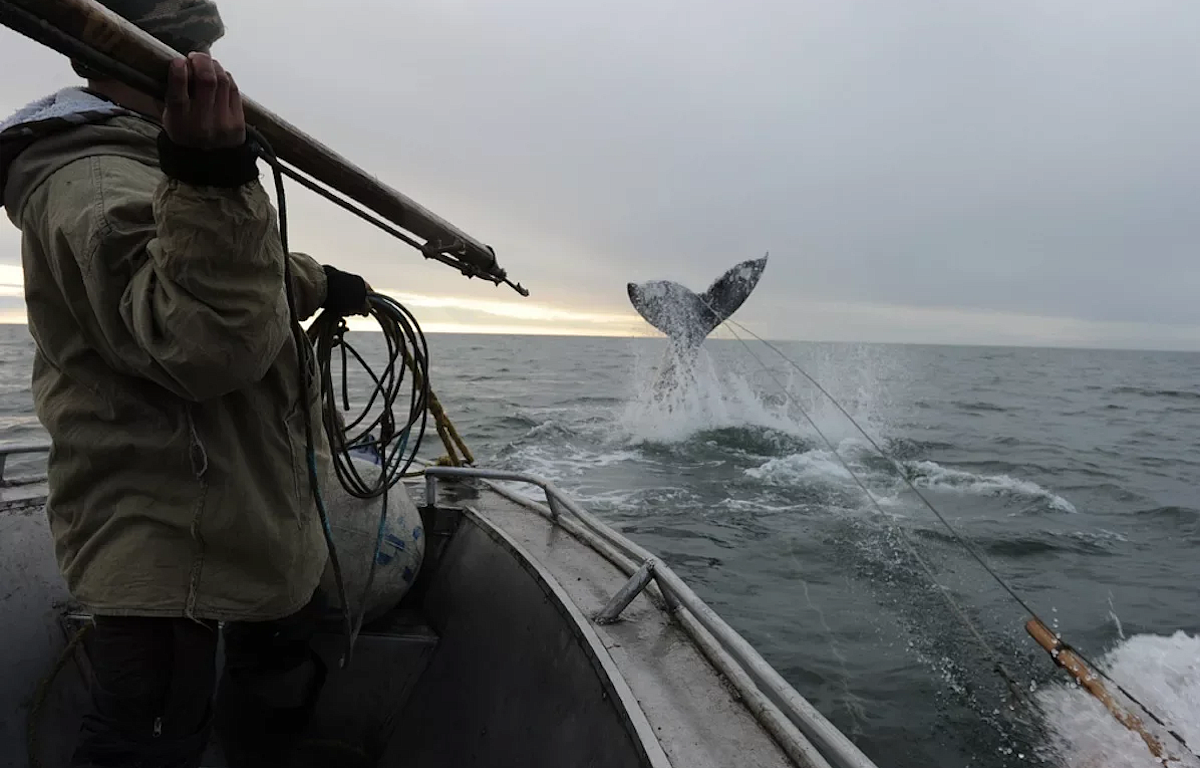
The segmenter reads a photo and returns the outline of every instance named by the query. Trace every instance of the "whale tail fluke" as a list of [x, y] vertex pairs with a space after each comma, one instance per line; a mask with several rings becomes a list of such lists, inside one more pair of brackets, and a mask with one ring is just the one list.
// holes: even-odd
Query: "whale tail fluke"
[[744, 302], [756, 286], [766, 266], [767, 256], [757, 259], [743, 262], [733, 267], [720, 277], [702, 294], [698, 295], [678, 283], [663, 280], [628, 284], [627, 289], [630, 301], [645, 320], [662, 332], [680, 349], [694, 349], [702, 343], [709, 333], [732, 315]]

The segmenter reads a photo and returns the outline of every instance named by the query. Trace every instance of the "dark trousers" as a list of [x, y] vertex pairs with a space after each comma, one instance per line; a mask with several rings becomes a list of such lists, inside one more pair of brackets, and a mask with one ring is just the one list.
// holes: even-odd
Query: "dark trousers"
[[215, 622], [197, 622], [190, 619], [99, 616], [84, 643], [93, 674], [90, 711], [85, 715], [71, 768], [197, 768], [214, 728], [231, 766], [283, 766], [308, 722], [325, 676], [325, 666], [309, 646], [324, 606], [316, 600], [288, 618], [267, 622], [228, 623], [224, 626], [225, 664], [218, 683], [216, 664], [218, 628]]

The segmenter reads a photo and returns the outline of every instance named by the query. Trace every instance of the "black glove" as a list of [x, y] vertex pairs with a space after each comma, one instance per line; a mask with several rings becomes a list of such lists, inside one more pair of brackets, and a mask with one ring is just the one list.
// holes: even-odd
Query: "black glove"
[[368, 295], [368, 287], [366, 281], [360, 276], [342, 271], [328, 265], [323, 265], [327, 281], [327, 293], [323, 308], [332, 313], [342, 316], [353, 314], [365, 315], [369, 314]]

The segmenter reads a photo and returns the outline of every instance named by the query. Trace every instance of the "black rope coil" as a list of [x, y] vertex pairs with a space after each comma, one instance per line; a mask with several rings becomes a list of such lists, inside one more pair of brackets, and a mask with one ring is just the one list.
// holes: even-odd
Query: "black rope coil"
[[[427, 424], [429, 394], [428, 345], [420, 326], [409, 310], [389, 296], [373, 293], [368, 296], [369, 314], [379, 324], [386, 347], [383, 368], [377, 372], [346, 338], [347, 326], [344, 319], [324, 314], [316, 319], [308, 332], [315, 348], [322, 395], [322, 412], [337, 478], [347, 492], [359, 499], [379, 498], [407, 473], [416, 459]], [[353, 419], [344, 416], [351, 411], [350, 359], [355, 361], [370, 380], [369, 396]], [[353, 461], [353, 451], [366, 449], [377, 456], [382, 471], [372, 483], [365, 479]], [[397, 423], [396, 410], [407, 407], [405, 423]], [[340, 356], [340, 370], [335, 377], [333, 360]]]
[[[308, 334], [314, 346], [322, 401], [322, 419], [335, 473], [341, 486], [352, 496], [361, 499], [379, 499], [380, 510], [368, 575], [360, 596], [358, 616], [351, 622], [344, 585], [338, 587], [347, 631], [346, 664], [350, 658], [366, 614], [378, 564], [378, 555], [386, 532], [389, 489], [401, 481], [416, 459], [427, 425], [429, 393], [428, 348], [424, 334], [409, 310], [389, 296], [373, 293], [368, 296], [369, 315], [379, 324], [386, 346], [385, 367], [377, 373], [358, 350], [345, 339], [348, 328], [344, 318], [324, 312], [311, 324]], [[348, 421], [343, 414], [351, 412], [350, 359], [354, 359], [370, 381], [369, 397], [356, 416]], [[372, 453], [380, 471], [373, 481], [367, 481], [353, 459], [355, 450]], [[407, 399], [408, 415], [404, 424], [397, 424], [396, 409]], [[340, 357], [340, 376], [335, 378], [334, 357]]]

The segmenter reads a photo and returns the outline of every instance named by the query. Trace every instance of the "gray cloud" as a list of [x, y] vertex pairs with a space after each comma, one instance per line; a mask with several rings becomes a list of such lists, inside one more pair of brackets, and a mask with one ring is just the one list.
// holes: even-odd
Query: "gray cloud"
[[[735, 261], [773, 252], [763, 283], [739, 317], [774, 337], [855, 337], [940, 341], [1106, 343], [1200, 347], [1200, 259], [1200, 131], [1199, 4], [1159, 1], [951, 3], [916, 0], [863, 3], [687, 3], [680, 0], [583, 6], [538, 0], [510, 2], [315, 3], [225, 2], [228, 35], [216, 50], [247, 92], [386, 180], [496, 246], [511, 274], [533, 288], [536, 301], [597, 311], [623, 311], [625, 281], [670, 277], [700, 289]], [[509, 298], [414, 257], [341, 213], [296, 194], [296, 244], [406, 291]], [[0, 106], [14, 107], [69, 79], [65, 65], [8, 35], [0, 54], [0, 70], [23, 73], [0, 82]]]

